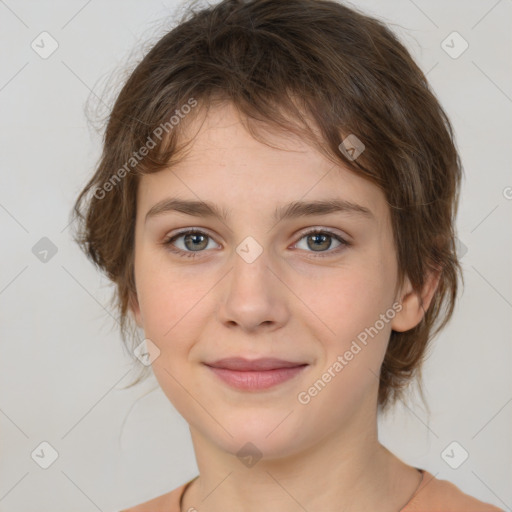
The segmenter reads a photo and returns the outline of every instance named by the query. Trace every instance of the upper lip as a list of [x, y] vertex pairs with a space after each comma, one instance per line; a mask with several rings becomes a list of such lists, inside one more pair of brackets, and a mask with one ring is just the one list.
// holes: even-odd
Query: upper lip
[[204, 363], [208, 366], [216, 368], [221, 368], [240, 371], [259, 371], [302, 366], [308, 363], [300, 362], [295, 362], [274, 358], [265, 358], [253, 359], [251, 360], [239, 357], [233, 357], [231, 358], [225, 358], [209, 363]]

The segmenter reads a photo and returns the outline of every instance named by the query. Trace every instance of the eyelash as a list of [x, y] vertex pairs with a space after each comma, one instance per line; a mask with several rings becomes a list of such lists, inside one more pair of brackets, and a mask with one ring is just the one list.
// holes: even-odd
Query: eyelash
[[[176, 254], [181, 257], [195, 258], [199, 256], [197, 254], [205, 251], [185, 251], [175, 248], [172, 242], [181, 237], [190, 234], [198, 234], [205, 235], [209, 238], [212, 238], [209, 234], [198, 229], [187, 229], [165, 239], [162, 243], [169, 251]], [[345, 248], [351, 245], [351, 244], [334, 232], [328, 230], [315, 228], [302, 234], [298, 241], [299, 241], [308, 236], [318, 234], [325, 234], [335, 239], [342, 244], [334, 250], [322, 251], [312, 257], [327, 257], [336, 254]], [[321, 252], [325, 252], [328, 254], [321, 254]], [[315, 251], [306, 251], [310, 253]]]

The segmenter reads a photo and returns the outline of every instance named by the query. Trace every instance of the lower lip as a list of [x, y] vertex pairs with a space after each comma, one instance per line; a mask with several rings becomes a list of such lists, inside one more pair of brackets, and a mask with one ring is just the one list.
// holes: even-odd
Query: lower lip
[[298, 375], [307, 365], [291, 367], [260, 371], [238, 371], [221, 368], [209, 367], [218, 377], [231, 386], [238, 389], [247, 390], [262, 390], [270, 388], [289, 380]]

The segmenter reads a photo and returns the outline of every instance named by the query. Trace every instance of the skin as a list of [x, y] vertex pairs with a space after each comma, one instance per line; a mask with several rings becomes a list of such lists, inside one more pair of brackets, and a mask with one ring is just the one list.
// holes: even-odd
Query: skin
[[[142, 178], [138, 189], [135, 237], [135, 275], [137, 294], [131, 307], [137, 323], [161, 353], [151, 366], [165, 394], [189, 424], [200, 475], [185, 492], [182, 509], [215, 512], [230, 510], [258, 511], [373, 510], [396, 512], [408, 501], [420, 482], [420, 474], [379, 444], [377, 433], [377, 378], [391, 332], [411, 329], [419, 322], [428, 307], [438, 281], [431, 275], [421, 295], [412, 290], [408, 281], [397, 291], [398, 270], [388, 207], [380, 188], [330, 160], [291, 133], [265, 132], [274, 149], [253, 138], [244, 127], [236, 110], [229, 103], [211, 109], [202, 126], [194, 121], [188, 128], [196, 137], [186, 158], [171, 168]], [[309, 363], [303, 373], [267, 391], [235, 391], [202, 363], [232, 356], [273, 357]], [[366, 328], [371, 326], [398, 301], [403, 307], [368, 343], [307, 405], [297, 400], [298, 392], [308, 390]], [[276, 207], [297, 200], [306, 201], [333, 198], [343, 198], [371, 209], [373, 218], [347, 212], [285, 220], [276, 223], [271, 219]], [[166, 197], [210, 201], [232, 213], [227, 221], [169, 211], [144, 221], [149, 208]], [[197, 255], [193, 258], [179, 257], [162, 244], [182, 228], [197, 228], [208, 236], [198, 250], [184, 235], [174, 241], [174, 248]], [[251, 264], [244, 260], [235, 250], [250, 235], [264, 250]], [[333, 237], [316, 249], [315, 236], [302, 234], [309, 228], [328, 229], [351, 243], [337, 251], [341, 244]], [[253, 467], [246, 467], [235, 454], [250, 441], [263, 456]]]

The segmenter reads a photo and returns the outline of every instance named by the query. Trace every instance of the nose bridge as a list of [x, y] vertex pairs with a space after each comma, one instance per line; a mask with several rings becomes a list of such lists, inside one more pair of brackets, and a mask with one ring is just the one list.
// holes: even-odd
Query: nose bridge
[[276, 323], [281, 324], [284, 319], [286, 309], [283, 296], [279, 288], [279, 283], [270, 267], [268, 253], [254, 237], [248, 236], [240, 242], [233, 257], [233, 266], [225, 289], [225, 293], [220, 310], [220, 321], [225, 322], [233, 322], [246, 329], [252, 329], [263, 323]]
[[252, 295], [253, 299], [260, 301], [261, 299], [257, 297], [262, 293], [266, 293], [270, 292], [272, 288], [268, 281], [269, 268], [268, 251], [252, 236], [247, 236], [236, 248], [236, 253], [233, 257], [233, 270], [230, 284], [231, 292]]
[[246, 264], [251, 265], [255, 262], [260, 258], [264, 251], [263, 247], [254, 237], [249, 235], [242, 240], [238, 245], [236, 249], [236, 252], [238, 255]]

